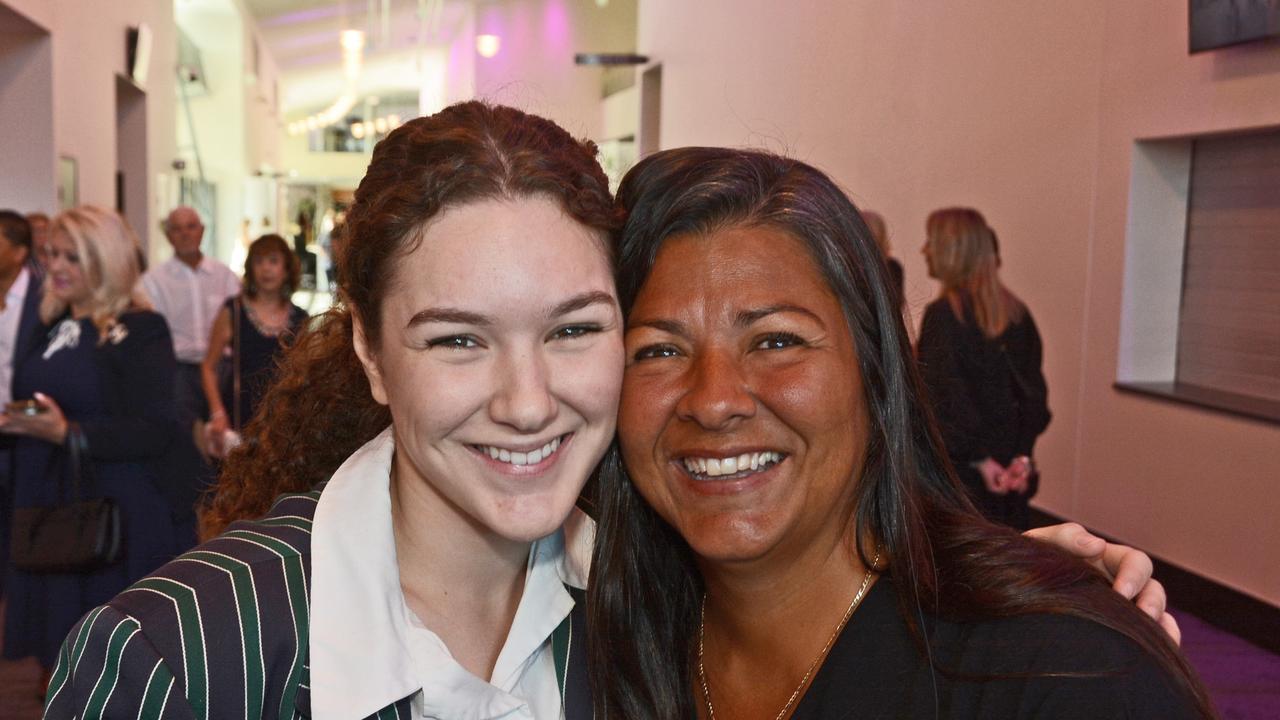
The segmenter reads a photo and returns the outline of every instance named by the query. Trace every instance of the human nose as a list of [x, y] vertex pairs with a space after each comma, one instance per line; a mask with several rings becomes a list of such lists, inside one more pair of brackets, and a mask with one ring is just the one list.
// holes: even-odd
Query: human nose
[[551, 374], [544, 359], [536, 352], [512, 356], [501, 365], [496, 383], [496, 388], [490, 403], [490, 415], [495, 422], [511, 427], [522, 433], [532, 433], [544, 429], [557, 417], [558, 403], [551, 387]]
[[728, 429], [738, 420], [754, 416], [756, 403], [737, 359], [726, 352], [714, 350], [698, 354], [694, 359], [688, 375], [690, 385], [677, 403], [676, 412], [680, 418], [695, 422], [708, 430], [719, 430]]

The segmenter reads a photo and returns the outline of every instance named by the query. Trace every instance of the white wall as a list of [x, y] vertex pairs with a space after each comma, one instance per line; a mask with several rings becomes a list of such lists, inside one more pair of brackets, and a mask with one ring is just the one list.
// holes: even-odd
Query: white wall
[[[38, 120], [52, 124], [54, 154], [74, 158], [78, 161], [80, 202], [114, 207], [116, 159], [116, 74], [126, 74], [126, 30], [144, 21], [153, 31], [151, 72], [146, 85], [147, 165], [151, 179], [167, 168], [174, 155], [173, 124], [173, 68], [175, 57], [171, 0], [115, 0], [111, 2], [87, 4], [81, 0], [4, 0], [5, 4], [50, 31], [53, 71], [52, 116], [41, 115]], [[145, 246], [157, 219], [149, 212], [146, 227], [135, 227]], [[43, 209], [52, 212], [52, 186], [47, 195], [51, 204]], [[51, 168], [56, 158], [48, 158]]]
[[1186, 3], [1157, 0], [1049, 2], [909, 3], [740, 0], [644, 0], [639, 7], [639, 51], [663, 65], [661, 145], [748, 145], [782, 151], [820, 166], [844, 185], [859, 205], [881, 211], [888, 220], [895, 252], [906, 264], [908, 298], [917, 315], [936, 290], [918, 253], [929, 210], [960, 203], [980, 208], [1000, 235], [1006, 282], [1028, 302], [1044, 335], [1053, 422], [1036, 450], [1045, 478], [1037, 503], [1256, 596], [1280, 605], [1280, 491], [1280, 428], [1115, 392], [1130, 157], [1133, 140], [1280, 123], [1280, 49], [1271, 44], [1187, 57]]

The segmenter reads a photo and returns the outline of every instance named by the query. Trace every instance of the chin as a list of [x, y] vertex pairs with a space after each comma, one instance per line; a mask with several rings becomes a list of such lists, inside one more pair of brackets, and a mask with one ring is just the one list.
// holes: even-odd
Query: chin
[[687, 528], [677, 526], [678, 531], [699, 559], [711, 562], [746, 562], [763, 557], [777, 544], [777, 540], [770, 528], [753, 519], [732, 517], [711, 519]]
[[490, 526], [496, 534], [510, 541], [528, 543], [550, 535], [560, 528], [574, 508], [576, 494], [568, 499], [550, 498], [525, 498], [509, 508], [496, 508]]

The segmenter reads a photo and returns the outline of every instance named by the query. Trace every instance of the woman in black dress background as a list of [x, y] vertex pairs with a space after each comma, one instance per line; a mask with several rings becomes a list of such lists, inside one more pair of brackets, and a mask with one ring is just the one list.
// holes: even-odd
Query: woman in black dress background
[[[300, 281], [300, 262], [283, 238], [275, 234], [268, 234], [260, 237], [250, 245], [245, 264], [244, 291], [226, 301], [212, 327], [208, 352], [202, 366], [203, 384], [210, 411], [210, 419], [207, 427], [208, 447], [213, 455], [221, 457], [229, 448], [225, 441], [228, 429], [238, 434], [253, 415], [274, 371], [280, 351], [291, 341], [308, 317], [305, 311], [291, 302], [290, 297]], [[232, 364], [231, 378], [219, 378], [218, 366], [226, 357]]]
[[48, 332], [14, 365], [14, 398], [33, 399], [44, 409], [36, 415], [0, 414], [0, 431], [18, 436], [14, 452], [14, 495], [16, 508], [51, 506], [56, 502], [57, 474], [65, 471], [67, 437], [79, 431], [87, 442], [97, 494], [113, 499], [121, 511], [123, 541], [119, 560], [103, 568], [82, 573], [30, 573], [8, 567], [4, 657], [35, 656], [45, 668], [52, 668], [61, 640], [80, 617], [195, 542], [190, 506], [182, 508], [181, 488], [172, 485], [165, 461], [179, 436], [172, 391], [175, 362], [169, 330], [162, 316], [133, 304], [132, 292], [139, 275], [136, 235], [115, 212], [92, 207], [82, 207], [60, 214], [52, 223], [47, 256], [49, 264], [39, 315]]
[[977, 506], [989, 519], [1025, 530], [1028, 526], [1028, 502], [1037, 490], [1039, 478], [1032, 459], [1035, 440], [1050, 423], [1046, 385], [1042, 371], [1042, 344], [1036, 325], [1024, 303], [1005, 287], [999, 279], [995, 235], [978, 211], [968, 208], [946, 208], [933, 212], [927, 220], [927, 240], [923, 250], [931, 276], [942, 282], [942, 294], [926, 308], [917, 349], [921, 369], [948, 454]]

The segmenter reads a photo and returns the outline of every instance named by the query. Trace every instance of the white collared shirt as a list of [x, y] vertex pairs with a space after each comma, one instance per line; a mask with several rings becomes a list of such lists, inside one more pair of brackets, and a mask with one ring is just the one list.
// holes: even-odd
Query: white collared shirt
[[239, 278], [227, 266], [205, 255], [194, 270], [176, 256], [150, 270], [143, 276], [142, 285], [155, 310], [166, 318], [172, 335], [175, 354], [179, 362], [199, 363], [204, 360], [212, 325], [222, 304], [230, 297], [240, 292], [241, 286]]
[[0, 407], [13, 400], [12, 389], [14, 358], [24, 302], [30, 283], [30, 272], [24, 267], [10, 286], [5, 296], [3, 310], [0, 310]]
[[390, 427], [347, 459], [322, 492], [315, 514], [312, 535], [312, 581], [310, 639], [310, 679], [313, 716], [317, 720], [364, 718], [411, 694], [415, 717], [448, 720], [528, 719], [549, 720], [561, 717], [561, 700], [551, 647], [551, 634], [569, 614], [575, 604], [564, 584], [585, 588], [594, 525], [576, 509], [564, 528], [532, 544], [523, 595], [490, 679], [479, 678], [458, 664], [442, 641], [408, 609], [401, 588], [391, 521], [390, 472], [395, 445]]

